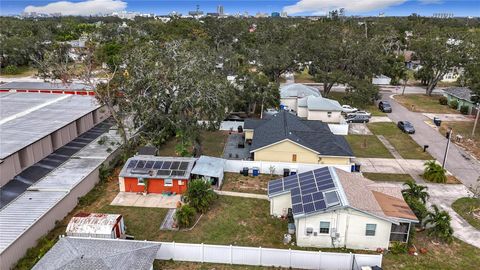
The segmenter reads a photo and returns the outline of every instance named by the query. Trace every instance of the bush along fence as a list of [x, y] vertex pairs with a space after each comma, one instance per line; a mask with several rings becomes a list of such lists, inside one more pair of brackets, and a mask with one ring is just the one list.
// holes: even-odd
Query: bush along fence
[[342, 253], [335, 253], [316, 251], [303, 251], [299, 250], [236, 246], [181, 243], [169, 242], [160, 242], [161, 246], [155, 259], [194, 262], [260, 266], [271, 267], [279, 267], [303, 269], [318, 269], [359, 270], [364, 266], [381, 266], [382, 258], [382, 254], [364, 254]]

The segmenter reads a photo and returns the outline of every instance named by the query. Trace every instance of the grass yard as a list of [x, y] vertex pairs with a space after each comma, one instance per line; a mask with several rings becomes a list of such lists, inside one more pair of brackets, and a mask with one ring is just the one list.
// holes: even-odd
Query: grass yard
[[401, 182], [403, 183], [409, 181], [414, 181], [414, 179], [408, 174], [397, 174], [379, 173], [363, 173], [363, 177], [364, 176], [369, 179], [374, 181], [378, 181], [397, 182]]
[[244, 176], [238, 173], [232, 173], [226, 172], [224, 176], [223, 184], [221, 189], [225, 191], [244, 192], [248, 193], [267, 194], [267, 189], [268, 181], [275, 179], [282, 178], [278, 175], [261, 174], [255, 177], [251, 176]]
[[304, 69], [301, 73], [296, 72], [294, 75], [294, 79], [295, 83], [315, 83], [312, 76], [309, 74], [308, 73], [308, 69]]
[[398, 270], [440, 269], [444, 270], [451, 269], [477, 269], [480, 264], [480, 249], [474, 247], [468, 244], [456, 239], [450, 244], [434, 244], [426, 234], [426, 232], [417, 232], [414, 244], [417, 249], [423, 248], [427, 248], [428, 252], [425, 254], [420, 254], [416, 256], [405, 254], [396, 255], [391, 253], [384, 255], [382, 265], [383, 269]]
[[419, 145], [408, 135], [399, 130], [394, 123], [370, 123], [366, 126], [376, 135], [383, 135], [395, 148], [403, 158], [408, 159], [417, 159], [430, 160], [435, 159], [427, 152], [423, 152], [423, 148]]
[[348, 142], [354, 153], [355, 157], [366, 158], [393, 158], [393, 157], [386, 147], [385, 147], [377, 137], [373, 135], [347, 135], [345, 137]]
[[474, 123], [473, 122], [442, 122], [439, 132], [444, 135], [447, 131], [450, 126], [453, 130], [453, 134], [455, 138], [456, 135], [460, 135], [464, 138], [462, 142], [454, 142], [461, 146], [474, 155], [478, 159], [480, 159], [480, 120], [477, 126], [475, 131], [475, 135], [473, 138], [471, 135], [473, 128]]
[[[354, 106], [360, 109], [365, 110], [369, 112], [374, 116], [386, 116], [387, 114], [380, 111], [376, 105], [374, 104], [349, 104]], [[327, 98], [337, 100], [341, 105], [348, 104], [348, 102], [347, 102], [343, 99], [345, 96], [345, 92], [330, 92]]]
[[[217, 157], [221, 157], [223, 153], [224, 146], [228, 137], [228, 131], [201, 131], [201, 138], [203, 155], [205, 155]], [[172, 138], [159, 148], [159, 156], [177, 156], [176, 151], [175, 153], [176, 138]]]
[[446, 105], [442, 105], [439, 103], [439, 99], [443, 95], [435, 95], [429, 96], [422, 94], [409, 94], [405, 95], [395, 95], [395, 100], [411, 111], [417, 112], [430, 113], [447, 113], [458, 114], [459, 111], [452, 109]]
[[458, 199], [452, 204], [452, 208], [463, 218], [471, 225], [477, 229], [480, 230], [480, 199], [476, 198], [473, 198], [465, 197], [463, 198]]
[[4, 74], [3, 68], [0, 72], [0, 77], [9, 78], [15, 78], [31, 76], [35, 75], [37, 72], [38, 71], [34, 68], [26, 66], [21, 66], [23, 67], [18, 67], [18, 73], [16, 74]]

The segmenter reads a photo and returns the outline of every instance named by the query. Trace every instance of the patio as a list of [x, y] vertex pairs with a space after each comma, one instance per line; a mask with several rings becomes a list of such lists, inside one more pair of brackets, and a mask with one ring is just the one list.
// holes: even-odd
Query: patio
[[174, 195], [152, 194], [146, 194], [146, 195], [128, 192], [119, 192], [115, 199], [111, 203], [111, 205], [118, 206], [130, 206], [139, 207], [162, 208], [176, 208], [178, 203], [181, 199], [181, 195]]
[[[246, 160], [250, 158], [250, 145], [244, 142], [243, 133], [233, 133], [228, 136], [228, 137], [227, 141], [225, 145], [223, 155], [222, 157], [226, 159], [237, 160]], [[244, 143], [244, 148], [240, 148], [238, 147], [239, 143]]]

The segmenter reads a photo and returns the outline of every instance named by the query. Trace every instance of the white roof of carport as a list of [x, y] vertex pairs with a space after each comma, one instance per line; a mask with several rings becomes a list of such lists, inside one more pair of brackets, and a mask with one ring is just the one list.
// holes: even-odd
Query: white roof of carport
[[221, 158], [212, 157], [208, 156], [201, 156], [197, 161], [194, 167], [191, 172], [193, 174], [205, 176], [215, 177], [222, 178], [224, 172], [225, 160]]

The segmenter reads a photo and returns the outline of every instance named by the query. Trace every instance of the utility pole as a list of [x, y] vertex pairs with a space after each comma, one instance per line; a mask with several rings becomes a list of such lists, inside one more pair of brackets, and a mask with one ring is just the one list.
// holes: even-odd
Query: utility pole
[[473, 128], [472, 133], [472, 138], [473, 140], [474, 136], [478, 120], [480, 113], [480, 103], [477, 103], [476, 108], [477, 112], [476, 117], [475, 119]]
[[451, 140], [450, 141], [453, 131], [452, 127], [451, 129], [450, 127], [446, 134], [447, 142], [445, 153], [442, 165], [442, 168], [444, 168], [446, 163], [448, 153], [449, 149], [450, 142]]

